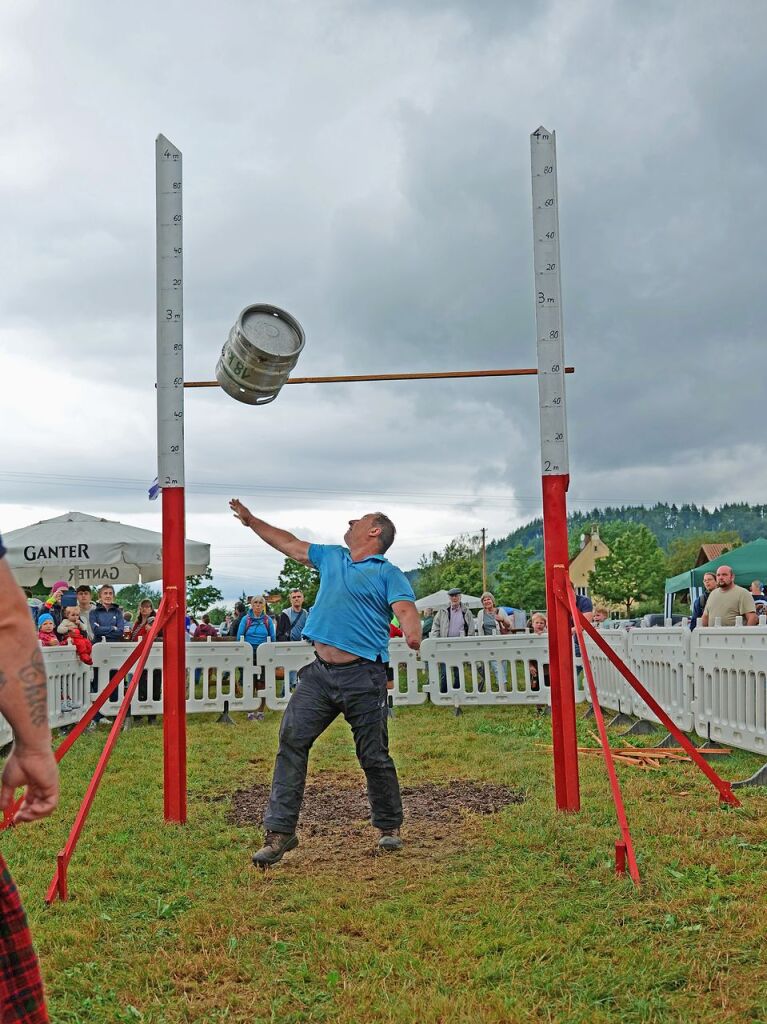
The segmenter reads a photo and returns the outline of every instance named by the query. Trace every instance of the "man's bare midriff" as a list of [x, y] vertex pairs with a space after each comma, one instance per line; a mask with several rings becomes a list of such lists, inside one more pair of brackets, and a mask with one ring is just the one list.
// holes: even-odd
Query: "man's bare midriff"
[[340, 649], [334, 646], [315, 641], [315, 649], [320, 658], [328, 663], [340, 665], [349, 663], [358, 660], [359, 656]]

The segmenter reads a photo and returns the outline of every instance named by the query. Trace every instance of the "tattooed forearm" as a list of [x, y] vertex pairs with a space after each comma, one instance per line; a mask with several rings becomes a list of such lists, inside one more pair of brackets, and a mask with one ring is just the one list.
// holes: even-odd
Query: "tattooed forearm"
[[41, 726], [47, 724], [48, 718], [47, 695], [47, 680], [45, 666], [42, 652], [37, 646], [31, 657], [30, 662], [19, 670], [19, 678], [22, 684], [22, 690], [27, 702], [31, 722], [35, 726]]
[[5, 673], [1, 670], [0, 671], [0, 689], [2, 689], [5, 685], [7, 681], [7, 678]]

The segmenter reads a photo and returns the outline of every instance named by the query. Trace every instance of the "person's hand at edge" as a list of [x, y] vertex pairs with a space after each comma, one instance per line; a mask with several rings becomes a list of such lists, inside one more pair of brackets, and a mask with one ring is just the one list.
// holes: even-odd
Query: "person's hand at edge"
[[0, 809], [5, 810], [11, 806], [16, 789], [26, 785], [24, 800], [14, 819], [14, 823], [30, 822], [49, 816], [57, 806], [59, 794], [59, 780], [58, 769], [52, 749], [27, 749], [16, 744], [6, 762], [2, 775], [2, 786], [0, 790]]

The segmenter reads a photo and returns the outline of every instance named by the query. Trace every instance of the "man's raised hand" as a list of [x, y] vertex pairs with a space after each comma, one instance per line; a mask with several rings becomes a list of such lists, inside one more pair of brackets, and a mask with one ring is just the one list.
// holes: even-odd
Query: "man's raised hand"
[[249, 527], [251, 524], [251, 514], [248, 508], [241, 503], [240, 500], [235, 498], [236, 499], [231, 499], [229, 505], [232, 510], [234, 515], [244, 526]]

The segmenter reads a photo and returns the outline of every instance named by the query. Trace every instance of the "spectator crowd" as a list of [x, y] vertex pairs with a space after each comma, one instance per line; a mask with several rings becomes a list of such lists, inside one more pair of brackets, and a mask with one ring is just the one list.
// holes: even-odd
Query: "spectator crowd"
[[[75, 589], [64, 581], [57, 581], [44, 601], [30, 598], [30, 607], [35, 620], [41, 645], [47, 647], [72, 645], [83, 663], [92, 664], [92, 644], [98, 642], [138, 641], [147, 635], [157, 612], [151, 599], [140, 600], [135, 616], [118, 605], [113, 585], [105, 584], [98, 589], [95, 600], [91, 588], [83, 584]], [[226, 612], [219, 628], [212, 624], [210, 613], [203, 614], [199, 620], [187, 615], [186, 632], [191, 641], [223, 638], [244, 641], [252, 647], [255, 665], [257, 649], [264, 643], [300, 641], [309, 614], [302, 590], [292, 589], [287, 607], [279, 612], [270, 611], [266, 596], [255, 595], [236, 602], [232, 613]], [[487, 591], [481, 595], [481, 606], [475, 615], [464, 600], [460, 588], [451, 588], [448, 606], [422, 611], [422, 637], [501, 636], [528, 631], [539, 635], [547, 633], [547, 613], [545, 609], [532, 611], [529, 619], [524, 611], [507, 606], [498, 606], [492, 593]], [[715, 625], [734, 626], [738, 620], [747, 625], [756, 625], [761, 615], [767, 615], [767, 597], [762, 580], [754, 580], [747, 589], [736, 584], [732, 568], [725, 565], [703, 576], [703, 591], [691, 608], [690, 629]], [[594, 606], [589, 596], [577, 595], [577, 606], [587, 619], [599, 625], [610, 617], [610, 611], [603, 605]], [[399, 635], [396, 619], [392, 624], [391, 636]], [[263, 703], [255, 715], [263, 717]], [[291, 688], [296, 684], [291, 673]]]

